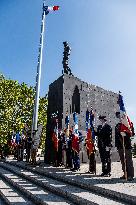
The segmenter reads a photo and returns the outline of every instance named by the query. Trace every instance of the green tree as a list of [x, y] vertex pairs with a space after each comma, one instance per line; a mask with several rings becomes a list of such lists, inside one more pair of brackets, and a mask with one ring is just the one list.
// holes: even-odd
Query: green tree
[[[33, 111], [34, 103], [35, 90], [32, 86], [28, 87], [25, 83], [19, 84], [18, 81], [13, 80], [9, 79], [5, 79], [3, 75], [1, 73], [0, 75], [0, 144], [6, 143], [9, 136], [9, 133], [11, 133], [18, 130], [20, 131], [23, 129], [25, 122], [31, 129]], [[39, 113], [38, 124], [42, 124], [43, 126], [42, 138], [41, 147], [45, 147], [43, 146], [45, 139], [46, 134], [47, 110], [47, 100], [44, 96], [43, 98], [40, 98], [39, 107]]]
[[38, 123], [43, 125], [42, 135], [41, 136], [40, 147], [44, 152], [45, 144], [46, 129], [47, 119], [47, 107], [48, 101], [46, 97], [42, 97], [44, 98], [40, 98], [39, 105], [39, 112], [38, 119]]

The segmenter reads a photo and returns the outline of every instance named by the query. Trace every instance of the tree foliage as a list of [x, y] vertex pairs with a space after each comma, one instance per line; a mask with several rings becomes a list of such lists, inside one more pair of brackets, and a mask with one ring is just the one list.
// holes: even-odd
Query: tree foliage
[[45, 141], [46, 131], [47, 117], [47, 107], [48, 101], [46, 97], [42, 97], [44, 98], [40, 98], [39, 105], [38, 120], [39, 124], [42, 124], [43, 126], [42, 134], [41, 136], [40, 149], [41, 147], [43, 151], [45, 147]]
[[[5, 143], [6, 143], [10, 132], [10, 136], [13, 131], [22, 131], [23, 128], [25, 123], [31, 128], [33, 111], [34, 103], [35, 90], [32, 86], [28, 87], [25, 83], [19, 84], [18, 81], [13, 80], [9, 79], [5, 79], [5, 77], [4, 76], [0, 74], [0, 144]], [[42, 140], [41, 144], [42, 148], [45, 141], [46, 130], [47, 114], [47, 101], [46, 97], [42, 97], [44, 98], [40, 98], [39, 106], [39, 110], [38, 123], [43, 125]]]

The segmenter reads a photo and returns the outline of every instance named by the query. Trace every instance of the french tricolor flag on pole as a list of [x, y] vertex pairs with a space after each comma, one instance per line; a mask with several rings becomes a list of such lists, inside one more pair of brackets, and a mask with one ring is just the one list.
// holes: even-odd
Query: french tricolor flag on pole
[[123, 97], [119, 91], [119, 96], [118, 103], [120, 108], [120, 112], [121, 122], [122, 123], [121, 126], [120, 131], [122, 134], [126, 132], [130, 134], [131, 136], [132, 134], [132, 128], [131, 130], [132, 126], [131, 127], [132, 124], [129, 118], [126, 113], [126, 111], [123, 100]]
[[74, 130], [74, 134], [76, 135], [80, 134], [78, 132], [78, 117], [75, 111], [73, 114], [74, 125], [75, 123]]
[[59, 10], [60, 7], [58, 6], [43, 6], [43, 12], [44, 10], [46, 15], [51, 11], [55, 11]]

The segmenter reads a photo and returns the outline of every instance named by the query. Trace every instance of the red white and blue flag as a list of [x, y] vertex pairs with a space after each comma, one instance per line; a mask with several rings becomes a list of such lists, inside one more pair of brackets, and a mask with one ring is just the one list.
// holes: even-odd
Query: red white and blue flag
[[78, 117], [76, 112], [73, 113], [74, 127], [74, 134], [76, 135], [80, 134], [78, 132]]
[[60, 7], [58, 6], [43, 6], [43, 12], [44, 10], [46, 15], [51, 11], [55, 11], [59, 10]]
[[74, 127], [74, 134], [72, 140], [72, 150], [73, 150], [78, 153], [79, 153], [79, 141], [80, 143], [79, 138], [78, 123], [78, 116], [76, 112], [73, 113]]
[[88, 132], [89, 122], [89, 116], [90, 114], [87, 108], [86, 115], [86, 134]]
[[120, 112], [121, 124], [120, 130], [121, 134], [126, 133], [130, 133], [128, 134], [132, 135], [132, 124], [129, 118], [126, 113], [126, 111], [123, 100], [123, 96], [119, 93], [119, 97], [118, 102], [120, 108]]
[[70, 118], [68, 114], [68, 112], [66, 112], [65, 124], [66, 126], [66, 136], [69, 136], [69, 124]]
[[90, 119], [89, 117], [90, 123], [90, 128], [92, 131], [92, 139], [95, 140], [95, 135], [93, 121], [94, 123], [94, 113], [92, 109], [90, 112]]
[[65, 122], [66, 128], [67, 129], [68, 129], [70, 118], [67, 112], [66, 114]]
[[[86, 147], [88, 151], [89, 157], [94, 151], [94, 144], [95, 136], [93, 123], [94, 119], [94, 114], [92, 109], [89, 113], [88, 109], [87, 108], [86, 115]], [[89, 127], [90, 124], [90, 129]]]

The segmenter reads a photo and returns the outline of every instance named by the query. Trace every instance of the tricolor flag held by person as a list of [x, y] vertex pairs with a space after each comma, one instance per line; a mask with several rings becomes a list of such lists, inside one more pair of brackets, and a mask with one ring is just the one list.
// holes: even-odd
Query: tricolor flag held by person
[[55, 150], [58, 151], [58, 119], [56, 119], [56, 125], [54, 129], [54, 131], [52, 135], [52, 142], [53, 140]]
[[78, 153], [79, 153], [79, 136], [76, 134], [74, 134], [72, 140], [72, 150]]
[[78, 124], [78, 116], [76, 112], [73, 113], [74, 127], [74, 133], [72, 139], [72, 150], [78, 153], [79, 153], [79, 139]]
[[[95, 137], [93, 124], [94, 118], [94, 114], [92, 109], [89, 113], [88, 109], [86, 112], [86, 147], [88, 151], [89, 157], [94, 151], [94, 143]], [[89, 127], [90, 124], [90, 129]]]
[[65, 124], [67, 129], [68, 129], [69, 123], [69, 117], [68, 113], [66, 113]]
[[92, 132], [91, 129], [88, 129], [86, 140], [86, 147], [88, 151], [89, 157], [91, 154], [92, 152], [93, 154], [94, 148], [94, 144], [92, 136]]
[[95, 135], [93, 121], [94, 123], [94, 113], [92, 109], [90, 112], [90, 119], [89, 117], [90, 123], [90, 128], [92, 132], [92, 139], [95, 140]]
[[74, 134], [78, 135], [78, 117], [76, 113], [76, 112], [73, 113], [74, 127]]
[[54, 146], [54, 148], [57, 152], [58, 150], [58, 140], [57, 133], [54, 131], [52, 134], [52, 139]]
[[86, 134], [88, 132], [89, 120], [89, 112], [87, 108], [86, 115]]
[[129, 118], [126, 113], [126, 111], [123, 100], [123, 96], [119, 93], [119, 97], [118, 102], [120, 108], [120, 112], [121, 122], [122, 123], [120, 129], [120, 131], [122, 134], [126, 132], [130, 134], [132, 137], [132, 124]]
[[51, 11], [55, 11], [59, 10], [60, 7], [58, 6], [43, 6], [43, 12], [44, 10], [46, 15]]
[[68, 112], [66, 112], [65, 124], [66, 126], [66, 135], [69, 136], [69, 122], [70, 118], [68, 114]]

